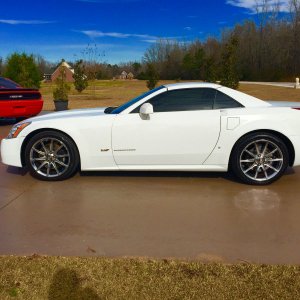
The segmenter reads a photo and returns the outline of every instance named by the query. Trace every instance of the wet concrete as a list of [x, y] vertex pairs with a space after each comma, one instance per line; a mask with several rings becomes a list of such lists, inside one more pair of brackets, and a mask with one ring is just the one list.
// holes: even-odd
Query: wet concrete
[[[300, 263], [300, 168], [290, 169], [282, 179], [270, 186], [264, 187], [247, 186], [236, 182], [227, 174], [142, 172], [110, 173], [101, 172], [79, 174], [67, 181], [52, 183], [37, 181], [24, 171], [0, 164], [0, 254], [33, 254], [96, 256], [144, 256], [160, 258], [200, 259], [206, 261], [223, 261], [227, 262], [246, 261], [260, 263]], [[0, 127], [0, 137], [6, 135], [10, 126], [1, 122]]]

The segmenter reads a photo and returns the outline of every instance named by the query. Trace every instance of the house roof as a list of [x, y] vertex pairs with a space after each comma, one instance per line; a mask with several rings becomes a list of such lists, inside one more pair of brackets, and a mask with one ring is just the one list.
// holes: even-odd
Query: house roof
[[67, 62], [64, 61], [59, 65], [65, 67], [69, 69], [73, 69], [71, 67]]
[[63, 61], [53, 72], [52, 75], [58, 71], [60, 67], [64, 67], [68, 69], [74, 74], [74, 70], [67, 62]]

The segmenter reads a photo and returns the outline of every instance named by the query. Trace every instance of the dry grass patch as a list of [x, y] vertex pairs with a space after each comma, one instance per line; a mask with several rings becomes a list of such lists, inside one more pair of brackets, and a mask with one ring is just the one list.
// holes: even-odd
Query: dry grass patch
[[[97, 107], [116, 106], [120, 105], [129, 100], [135, 97], [148, 90], [144, 81], [115, 81], [103, 80], [89, 83], [89, 87], [81, 93], [79, 93], [75, 90], [73, 84], [69, 97], [69, 109], [84, 108]], [[41, 88], [41, 92], [43, 96], [44, 100], [44, 110], [54, 110], [54, 107], [52, 93], [54, 85], [50, 83], [44, 83]]]
[[[148, 90], [145, 81], [131, 80], [133, 81], [125, 80], [123, 81], [119, 80], [115, 81], [109, 80], [103, 80], [90, 83], [89, 87], [80, 94], [75, 90], [73, 84], [69, 98], [69, 109], [99, 107], [118, 106]], [[267, 100], [277, 100], [296, 101], [300, 101], [300, 90], [297, 90], [289, 88], [268, 86], [245, 84], [241, 84], [239, 90], [259, 98]], [[54, 107], [52, 94], [54, 86], [52, 83], [43, 83], [41, 89], [44, 100], [44, 110], [54, 110]], [[162, 81], [158, 84], [174, 83], [177, 81]]]
[[246, 84], [240, 84], [239, 90], [246, 93], [261, 99], [266, 100], [285, 101], [300, 102], [300, 90], [295, 89], [286, 87], [281, 87], [264, 85]]
[[34, 256], [30, 257], [0, 257], [0, 299], [60, 299], [300, 299], [300, 266], [280, 266], [241, 264], [234, 265], [216, 264], [205, 264], [198, 262], [183, 262], [171, 260], [112, 259], [99, 258], [49, 257]]

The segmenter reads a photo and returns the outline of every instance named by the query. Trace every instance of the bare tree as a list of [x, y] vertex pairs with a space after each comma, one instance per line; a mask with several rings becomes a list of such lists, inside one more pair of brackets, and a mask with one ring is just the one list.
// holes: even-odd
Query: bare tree
[[300, 18], [300, 0], [290, 0], [290, 6], [292, 29], [292, 60], [294, 63], [294, 68], [293, 70], [294, 76], [299, 76], [300, 70]]
[[102, 71], [101, 70], [101, 63], [104, 56], [105, 58], [105, 53], [98, 48], [97, 44], [88, 44], [88, 46], [81, 52], [81, 56], [80, 61], [82, 59], [85, 70], [86, 75], [89, 81], [93, 82], [92, 83], [94, 94], [96, 93], [96, 88], [95, 81], [97, 78], [97, 74]]

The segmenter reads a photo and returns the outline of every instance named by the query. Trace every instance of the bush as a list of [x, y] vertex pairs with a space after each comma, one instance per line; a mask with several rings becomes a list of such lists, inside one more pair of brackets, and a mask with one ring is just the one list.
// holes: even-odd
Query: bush
[[54, 101], [55, 100], [69, 101], [68, 100], [68, 94], [70, 90], [70, 86], [69, 85], [66, 81], [66, 67], [62, 66], [61, 66], [59, 71], [60, 73], [56, 80], [55, 79], [56, 87], [53, 92]]
[[146, 78], [148, 79], [146, 83], [149, 90], [150, 90], [154, 89], [159, 81], [159, 75], [154, 65], [149, 63], [150, 64], [147, 64], [146, 74]]
[[208, 57], [205, 61], [205, 81], [209, 82], [214, 83], [217, 81], [218, 73], [218, 69], [214, 59], [212, 57]]
[[33, 55], [28, 55], [24, 53], [21, 54], [17, 53], [12, 53], [7, 59], [6, 67], [5, 69], [4, 76], [18, 83], [23, 87], [30, 88], [39, 88], [41, 79], [40, 73], [38, 67], [35, 62]]
[[74, 75], [73, 73], [74, 83], [75, 89], [80, 93], [88, 87], [88, 80], [86, 75], [85, 74], [85, 67], [82, 60], [77, 60], [74, 67]]
[[230, 88], [237, 89], [239, 85], [239, 78], [236, 65], [237, 65], [237, 53], [238, 41], [235, 37], [231, 37], [229, 41], [225, 44], [222, 54], [221, 67], [221, 85], [223, 85]]

